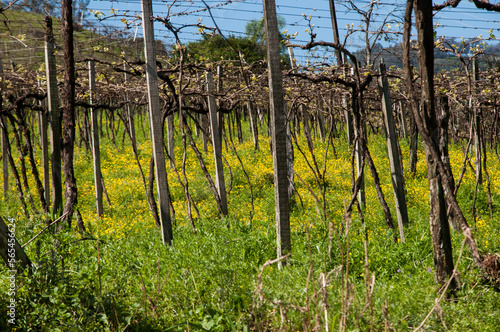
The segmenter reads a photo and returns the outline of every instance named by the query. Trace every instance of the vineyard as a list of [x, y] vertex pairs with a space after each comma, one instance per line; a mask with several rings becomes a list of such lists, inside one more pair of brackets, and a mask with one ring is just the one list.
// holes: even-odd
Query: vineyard
[[[387, 66], [380, 60], [364, 67], [344, 45], [314, 40], [302, 45], [289, 40], [272, 60], [248, 61], [233, 40], [219, 39], [234, 57], [215, 61], [192, 53], [180, 39], [168, 53], [162, 43], [140, 38], [132, 41], [118, 34], [100, 35], [82, 29], [75, 31], [64, 11], [61, 20], [5, 9], [12, 22], [37, 21], [34, 27], [13, 26], [1, 36], [4, 46], [22, 43], [27, 48], [5, 47], [0, 60], [3, 195], [0, 206], [0, 250], [5, 264], [0, 269], [1, 307], [0, 330], [43, 331], [404, 331], [497, 331], [500, 323], [500, 211], [500, 158], [499, 151], [500, 63], [484, 56], [485, 40], [495, 40], [494, 36], [469, 40], [457, 45], [432, 37], [432, 29], [424, 28], [424, 8], [407, 6], [401, 66]], [[337, 64], [315, 63], [297, 66], [292, 50], [328, 47], [339, 55]], [[457, 69], [434, 72], [429, 59], [436, 50], [456, 57]], [[409, 40], [413, 8], [419, 40]], [[268, 49], [272, 49], [272, 32], [267, 31]], [[158, 87], [155, 101], [151, 86]], [[281, 102], [275, 97], [282, 89]]]

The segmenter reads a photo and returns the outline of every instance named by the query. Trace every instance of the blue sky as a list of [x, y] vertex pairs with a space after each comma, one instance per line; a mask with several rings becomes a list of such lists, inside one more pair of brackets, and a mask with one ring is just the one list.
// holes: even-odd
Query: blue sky
[[[468, 0], [463, 0], [457, 8], [447, 8], [434, 15], [434, 21], [437, 35], [456, 38], [464, 37], [471, 38], [480, 35], [487, 36], [492, 28], [494, 34], [500, 36], [500, 13], [493, 13], [477, 9]], [[295, 43], [305, 43], [310, 39], [309, 34], [304, 30], [309, 29], [307, 20], [310, 16], [318, 40], [333, 41], [328, 0], [276, 0], [278, 14], [284, 18], [287, 24], [285, 28], [290, 35], [298, 32]], [[212, 9], [212, 13], [219, 27], [224, 34], [240, 35], [244, 33], [245, 27], [248, 22], [262, 17], [262, 0], [235, 0], [230, 4]], [[171, 22], [176, 26], [181, 26], [187, 24], [195, 24], [200, 18], [205, 26], [214, 26], [208, 12], [199, 10], [205, 7], [200, 0], [178, 0], [175, 7], [171, 8]], [[123, 26], [120, 15], [126, 11], [128, 15], [140, 14], [141, 6], [141, 0], [113, 1], [104, 1], [92, 0], [88, 7], [93, 10], [99, 10], [107, 17], [113, 8], [119, 16], [115, 19], [111, 18], [106, 20], [103, 24], [115, 26]], [[401, 22], [406, 1], [387, 1], [381, 0], [374, 14], [372, 26], [376, 30], [391, 11], [390, 30], [395, 32], [399, 30], [397, 21]], [[346, 1], [335, 1], [341, 41], [345, 39], [348, 32], [347, 25], [351, 25], [355, 30], [361, 24], [360, 15], [348, 10], [341, 4]], [[168, 13], [168, 5], [174, 1], [153, 0], [153, 11], [155, 16], [165, 17]], [[355, 33], [346, 38], [346, 45], [350, 50], [355, 50], [362, 46], [364, 42], [360, 33]], [[158, 23], [155, 27], [156, 38], [161, 39], [168, 43], [172, 43], [173, 39], [171, 33]], [[197, 28], [188, 28], [183, 30], [181, 38], [184, 43], [201, 38]], [[304, 52], [295, 52], [299, 61], [305, 61], [310, 55]], [[142, 32], [142, 27], [137, 29], [133, 28], [128, 31], [131, 37], [136, 34], [140, 36]], [[210, 7], [226, 1], [222, 0], [205, 0]], [[368, 4], [369, 0], [354, 1], [358, 7], [362, 8]], [[400, 41], [398, 34], [392, 34], [396, 41]], [[381, 41], [387, 45], [391, 42]], [[97, 28], [98, 23], [94, 21]]]

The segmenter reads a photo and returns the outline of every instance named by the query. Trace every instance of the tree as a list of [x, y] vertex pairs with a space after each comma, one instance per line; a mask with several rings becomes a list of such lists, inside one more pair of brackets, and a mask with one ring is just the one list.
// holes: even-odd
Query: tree
[[[445, 128], [439, 124], [435, 104], [433, 74], [434, 76], [434, 45], [432, 11], [431, 2], [417, 1], [414, 4], [416, 26], [418, 34], [418, 53], [421, 81], [421, 117], [423, 126], [430, 135], [430, 139], [440, 156], [436, 156], [431, 153], [429, 144], [424, 148], [428, 167], [428, 178], [431, 204], [430, 219], [430, 224], [435, 270], [435, 280], [442, 285], [446, 283], [448, 277], [451, 277], [454, 269], [452, 249], [445, 197], [442, 181], [437, 169], [437, 159], [446, 157], [442, 155], [448, 151], [438, 144], [441, 135], [446, 136]], [[456, 283], [452, 282], [451, 289], [456, 288]]]
[[[260, 20], [253, 20], [248, 23], [245, 28], [245, 31], [249, 39], [253, 42], [265, 53], [266, 51], [266, 44], [265, 27], [264, 16]], [[284, 42], [286, 39], [283, 30], [286, 24], [286, 22], [284, 18], [278, 15], [277, 16], [277, 24], [279, 32], [279, 42], [280, 54], [284, 55], [286, 51], [286, 47]]]
[[[405, 73], [412, 109], [419, 131], [425, 143], [425, 150], [428, 167], [428, 177], [431, 201], [431, 208], [430, 219], [435, 267], [435, 277], [437, 282], [443, 284], [447, 278], [453, 276], [453, 259], [451, 255], [451, 247], [447, 211], [455, 220], [456, 225], [462, 232], [471, 251], [472, 258], [477, 267], [481, 267], [481, 258], [471, 230], [457, 202], [453, 176], [449, 162], [446, 137], [448, 133], [446, 114], [439, 116], [436, 111], [434, 96], [434, 41], [432, 17], [432, 5], [431, 1], [408, 0], [405, 13], [403, 41], [403, 50]], [[413, 9], [415, 13], [416, 27], [418, 33], [419, 65], [421, 81], [421, 97], [417, 98], [413, 85], [412, 73], [409, 58], [409, 42], [411, 27], [411, 14]], [[417, 100], [422, 100], [420, 109]]]
[[[246, 26], [246, 37], [239, 37], [232, 35], [225, 37], [217, 32], [209, 34], [204, 33], [205, 28], [199, 28], [203, 36], [201, 40], [196, 41], [186, 44], [186, 50], [185, 55], [189, 61], [203, 61], [240, 60], [240, 51], [247, 63], [265, 60], [266, 56], [266, 43], [264, 23], [264, 18], [257, 20], [252, 20]], [[281, 58], [284, 63], [290, 63], [286, 54], [285, 37], [285, 30], [279, 33], [279, 41]], [[280, 32], [285, 26], [286, 22], [284, 18], [278, 16], [277, 20]], [[179, 55], [178, 50], [174, 50], [173, 57], [178, 59]]]
[[[255, 43], [252, 39], [243, 37], [230, 36], [225, 39], [224, 37], [218, 34], [204, 34], [202, 40], [191, 42], [186, 45], [186, 55], [188, 60], [196, 62], [201, 61], [239, 60], [239, 52], [241, 52], [244, 58], [247, 63], [252, 63], [256, 61], [260, 61], [265, 59], [265, 51]], [[178, 52], [174, 51], [174, 57], [178, 57]], [[229, 43], [232, 47], [227, 47]]]
[[63, 50], [65, 55], [64, 60], [64, 89], [62, 113], [62, 122], [63, 130], [61, 152], [62, 152], [63, 170], [65, 181], [65, 195], [64, 213], [67, 214], [65, 218], [70, 226], [72, 217], [77, 200], [78, 192], [73, 162], [74, 156], [74, 147], [76, 130], [75, 125], [75, 68], [73, 34], [73, 27], [72, 4], [72, 0], [62, 0], [62, 24]]

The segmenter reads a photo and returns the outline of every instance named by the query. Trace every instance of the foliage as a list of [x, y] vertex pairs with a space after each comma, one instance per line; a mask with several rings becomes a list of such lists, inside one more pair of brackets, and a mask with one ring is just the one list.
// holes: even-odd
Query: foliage
[[[186, 44], [186, 48], [187, 60], [198, 62], [208, 61], [211, 62], [225, 60], [240, 61], [240, 51], [243, 56], [245, 62], [250, 64], [259, 61], [265, 60], [266, 56], [264, 17], [260, 19], [250, 21], [246, 26], [246, 37], [239, 37], [232, 35], [226, 38], [216, 33], [211, 34], [203, 33], [201, 40], [190, 42]], [[286, 31], [280, 33], [281, 39], [280, 45], [283, 62], [289, 65], [289, 60], [286, 54], [285, 39], [285, 35]], [[284, 18], [278, 16], [278, 27], [281, 31], [285, 27], [286, 23]], [[178, 50], [173, 50], [173, 59], [178, 59]], [[204, 33], [204, 28], [200, 30]]]
[[[245, 26], [245, 31], [249, 39], [253, 41], [263, 49], [265, 49], [266, 38], [265, 35], [265, 26], [264, 17], [260, 18], [262, 19], [256, 20], [252, 20]], [[280, 32], [280, 44], [281, 54], [284, 55], [286, 48], [284, 43], [286, 39], [285, 37], [286, 31], [282, 31], [286, 25], [286, 21], [283, 17], [278, 15], [277, 18], [278, 29]]]
[[214, 35], [204, 34], [202, 39], [198, 41], [190, 42], [186, 45], [187, 61], [198, 62], [227, 60], [240, 61], [239, 51], [243, 56], [244, 60], [248, 63], [252, 63], [257, 61], [261, 61], [265, 59], [265, 50], [259, 44], [255, 43], [252, 39], [244, 37], [237, 37], [232, 35], [227, 38], [222, 37], [221, 35], [215, 34]]

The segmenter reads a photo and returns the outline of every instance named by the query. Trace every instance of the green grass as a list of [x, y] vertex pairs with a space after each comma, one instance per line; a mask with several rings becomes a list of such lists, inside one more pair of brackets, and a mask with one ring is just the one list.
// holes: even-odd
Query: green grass
[[[344, 202], [350, 198], [350, 153], [343, 137], [335, 139], [336, 160], [330, 147], [326, 171], [327, 222], [316, 211], [314, 199], [306, 187], [296, 179], [298, 193], [291, 214], [293, 255], [282, 270], [274, 264], [262, 269], [266, 261], [276, 258], [276, 239], [273, 183], [269, 181], [272, 165], [266, 137], [261, 137], [261, 150], [254, 153], [249, 134], [245, 132], [245, 144], [236, 146], [252, 182], [255, 210], [251, 211], [249, 190], [241, 168], [232, 152], [224, 151], [233, 175], [228, 221], [219, 219], [213, 196], [192, 152], [188, 153], [187, 176], [190, 182], [190, 189], [200, 211], [200, 218], [193, 214], [198, 234], [193, 234], [188, 221], [183, 190], [172, 171], [168, 170], [169, 182], [176, 212], [173, 246], [163, 246], [147, 204], [131, 148], [126, 144], [116, 149], [107, 137], [102, 139], [102, 171], [111, 201], [111, 208], [105, 202], [105, 215], [101, 220], [95, 217], [91, 156], [83, 149], [75, 153], [75, 167], [79, 190], [79, 208], [87, 228], [87, 234], [80, 234], [74, 229], [65, 229], [57, 233], [46, 232], [25, 248], [35, 267], [32, 275], [17, 274], [16, 315], [19, 330], [34, 331], [103, 331], [177, 331], [200, 330], [214, 331], [279, 330], [300, 331], [318, 324], [323, 331], [326, 324], [323, 301], [326, 294], [329, 330], [338, 330], [343, 298], [348, 301], [347, 331], [369, 331], [372, 320], [375, 331], [383, 331], [386, 322], [391, 330], [402, 331], [417, 327], [433, 307], [438, 293], [433, 274], [433, 262], [428, 219], [429, 208], [425, 161], [420, 150], [417, 176], [411, 177], [405, 169], [410, 225], [405, 231], [406, 243], [394, 243], [395, 231], [387, 229], [370, 177], [367, 173], [367, 207], [363, 214], [366, 222], [363, 226], [354, 211], [348, 241], [342, 228]], [[460, 286], [454, 301], [441, 301], [442, 319], [435, 311], [423, 326], [430, 331], [497, 331], [500, 321], [498, 289], [484, 281], [465, 248], [457, 270], [460, 275]], [[474, 234], [483, 253], [500, 251], [498, 211], [494, 210], [494, 220], [490, 220], [485, 187], [479, 189], [477, 224], [473, 224], [471, 213], [474, 175], [469, 170], [459, 193], [459, 201], [474, 230]], [[44, 227], [43, 216], [23, 217], [11, 178], [10, 199], [1, 203], [0, 216], [16, 218], [16, 237], [24, 244]], [[370, 148], [379, 171], [386, 198], [395, 219], [394, 205], [384, 137], [371, 136]], [[320, 189], [302, 157], [296, 149], [295, 169], [321, 200]], [[500, 185], [500, 166], [495, 156], [488, 157], [494, 207], [498, 204]], [[364, 236], [368, 233], [369, 278], [376, 278], [369, 303], [366, 298]], [[147, 176], [151, 148], [149, 140], [140, 136], [139, 155], [143, 169]], [[0, 307], [5, 308], [10, 298], [3, 292], [8, 288], [7, 269], [2, 266], [0, 277]], [[461, 171], [461, 148], [452, 146], [450, 152], [454, 172]], [[346, 282], [339, 267], [345, 264], [345, 256], [349, 257], [349, 295], [345, 296]], [[462, 235], [451, 231], [456, 263], [463, 239]], [[325, 143], [316, 141], [317, 163], [322, 166]], [[182, 152], [180, 135], [177, 135], [176, 163], [180, 170]], [[204, 157], [210, 172], [214, 173], [211, 150]], [[408, 158], [408, 142], [401, 140], [403, 160]], [[4, 315], [0, 315], [0, 330], [10, 329]], [[320, 274], [330, 273], [324, 285]], [[280, 312], [286, 315], [286, 321], [282, 324]], [[262, 283], [259, 287], [258, 277], [262, 270]], [[301, 146], [306, 151], [305, 141], [300, 139]], [[329, 222], [333, 231], [329, 238]]]

